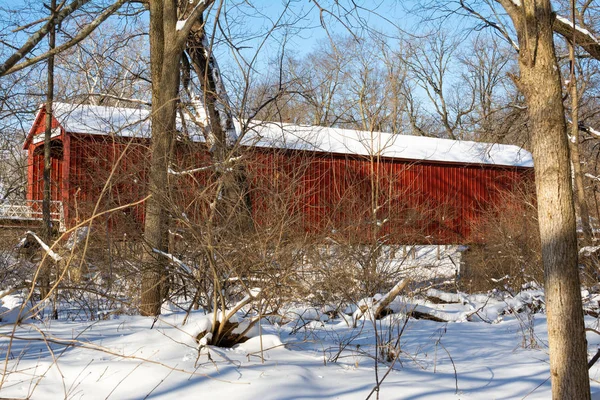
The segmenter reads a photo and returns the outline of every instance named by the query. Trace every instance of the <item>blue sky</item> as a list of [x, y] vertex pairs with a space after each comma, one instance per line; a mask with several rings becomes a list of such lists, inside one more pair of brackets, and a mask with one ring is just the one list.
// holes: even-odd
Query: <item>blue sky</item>
[[[347, 36], [351, 34], [359, 36], [368, 36], [374, 30], [387, 35], [391, 38], [397, 37], [399, 28], [412, 33], [420, 20], [406, 11], [417, 3], [412, 0], [354, 0], [355, 8], [351, 0], [317, 0], [322, 10], [311, 0], [225, 0], [225, 8], [220, 15], [221, 28], [227, 31], [233, 45], [241, 49], [240, 53], [249, 61], [256, 57], [254, 73], [262, 74], [266, 72], [270, 63], [277, 59], [284, 42], [286, 54], [301, 57], [315, 49], [319, 41], [327, 41], [329, 34], [336, 36]], [[42, 5], [42, 0], [0, 0], [0, 7], [13, 8], [29, 3], [41, 13], [37, 15], [29, 14], [19, 16], [24, 22], [39, 18], [46, 13]], [[230, 46], [218, 46], [216, 56], [222, 68], [237, 64]], [[17, 45], [21, 45], [25, 39], [25, 35], [20, 33]], [[92, 0], [92, 3], [110, 3], [112, 0]], [[44, 40], [41, 46], [46, 45]]]
[[[276, 23], [281, 27], [274, 32], [269, 42], [270, 47], [277, 47], [276, 44], [282, 42], [284, 35], [295, 51], [301, 53], [313, 48], [317, 41], [326, 38], [328, 34], [346, 35], [351, 31], [359, 34], [364, 33], [364, 25], [392, 34], [395, 29], [394, 23], [405, 29], [410, 29], [408, 25], [415, 22], [414, 18], [408, 17], [402, 5], [410, 7], [411, 1], [385, 0], [355, 0], [358, 8], [350, 9], [351, 0], [341, 0], [337, 6], [333, 0], [321, 0], [317, 3], [323, 7], [323, 13], [311, 0], [253, 0], [246, 2], [239, 0], [225, 0], [228, 13], [224, 16], [247, 31], [245, 32], [234, 32], [234, 36], [247, 33], [248, 37], [243, 40], [238, 36], [238, 40], [241, 45], [259, 46], [260, 38]], [[0, 0], [0, 7], [9, 8], [17, 8], [28, 2], [44, 14], [43, 0]], [[21, 17], [24, 21], [38, 17], [29, 12]], [[111, 0], [98, 0], [91, 3], [109, 3]], [[232, 23], [229, 27], [235, 31], [236, 27]], [[251, 2], [252, 8], [246, 4]], [[322, 24], [319, 16], [323, 17]]]
[[[252, 7], [247, 5], [229, 9], [226, 20], [234, 21], [228, 26], [232, 29], [231, 36], [235, 45], [243, 49], [241, 53], [249, 60], [259, 52], [257, 63], [259, 70], [266, 69], [268, 63], [277, 59], [285, 42], [285, 54], [301, 57], [315, 49], [319, 41], [328, 41], [328, 35], [339, 36], [347, 36], [351, 35], [366, 36], [370, 34], [369, 29], [384, 33], [392, 37], [398, 36], [398, 27], [410, 32], [417, 23], [417, 18], [409, 14], [404, 7], [410, 7], [412, 1], [380, 0], [355, 0], [356, 8], [342, 8], [348, 1], [340, 1], [340, 5], [335, 5], [333, 0], [322, 0], [317, 2], [323, 9], [322, 13], [313, 1], [306, 0], [252, 0]], [[229, 51], [216, 54], [222, 65], [233, 61]], [[278, 28], [267, 34], [275, 24]]]

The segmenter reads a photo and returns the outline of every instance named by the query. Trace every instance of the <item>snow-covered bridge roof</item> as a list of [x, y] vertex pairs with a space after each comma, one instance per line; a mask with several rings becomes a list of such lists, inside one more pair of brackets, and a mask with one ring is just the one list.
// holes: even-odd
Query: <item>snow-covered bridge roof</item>
[[[532, 167], [533, 161], [531, 153], [517, 146], [511, 145], [493, 144], [415, 136], [402, 135], [346, 129], [296, 125], [283, 123], [252, 121], [241, 141], [242, 145], [276, 148], [314, 151], [332, 153], [369, 156], [373, 155], [411, 160]], [[115, 134], [128, 137], [150, 137], [150, 110], [139, 109], [54, 103], [54, 115], [66, 132], [100, 135]], [[204, 140], [197, 130], [191, 134], [197, 140]], [[186, 126], [189, 130], [195, 124], [188, 122]], [[179, 120], [178, 129], [182, 126]], [[240, 125], [236, 124], [239, 133]]]
[[452, 140], [418, 136], [401, 135], [379, 132], [362, 131], [345, 129], [274, 123], [258, 123], [244, 138], [242, 143], [256, 146], [318, 151], [324, 152], [398, 158], [411, 160], [500, 165], [528, 167], [533, 167], [533, 161], [531, 153], [517, 146]]

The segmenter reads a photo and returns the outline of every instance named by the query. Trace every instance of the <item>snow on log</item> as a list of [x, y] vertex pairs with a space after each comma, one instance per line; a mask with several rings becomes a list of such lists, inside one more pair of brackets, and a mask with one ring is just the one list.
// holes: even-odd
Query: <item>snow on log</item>
[[236, 314], [245, 306], [261, 295], [261, 288], [254, 288], [249, 290], [247, 295], [235, 304], [232, 309], [218, 311], [205, 315], [203, 315], [198, 318], [192, 317], [189, 322], [185, 327], [181, 326], [182, 336], [182, 341], [190, 344], [195, 343], [198, 349], [211, 345], [229, 348], [235, 345], [246, 341], [257, 334], [253, 329], [259, 318], [249, 318], [239, 319]]
[[376, 320], [384, 316], [384, 312], [389, 305], [410, 282], [410, 279], [406, 278], [397, 283], [390, 291], [375, 303], [371, 305], [366, 305], [360, 308], [355, 312], [354, 317], [354, 326], [356, 326], [357, 321], [361, 318], [366, 314], [373, 316]]
[[435, 304], [440, 304], [463, 303], [463, 296], [457, 293], [449, 293], [436, 289], [427, 289], [426, 296], [428, 300]]

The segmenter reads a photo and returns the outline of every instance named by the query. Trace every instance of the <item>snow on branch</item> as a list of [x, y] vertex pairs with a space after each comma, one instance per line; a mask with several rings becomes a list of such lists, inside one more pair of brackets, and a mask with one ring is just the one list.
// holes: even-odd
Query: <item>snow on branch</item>
[[219, 163], [214, 163], [210, 165], [182, 171], [177, 171], [171, 168], [168, 169], [168, 173], [172, 175], [187, 175], [212, 169], [221, 170], [228, 168], [234, 163], [242, 158], [240, 155], [235, 157], [231, 157], [223, 162]]
[[599, 249], [600, 251], [600, 246], [583, 246], [579, 251], [579, 253], [580, 255], [589, 256], [598, 252]]
[[590, 32], [586, 29], [561, 16], [557, 15], [554, 21], [553, 28], [554, 31], [560, 34], [570, 41], [574, 41], [594, 58], [600, 60], [600, 41]]
[[[556, 14], [553, 24], [553, 30], [564, 37], [568, 40], [573, 42], [584, 49], [591, 57], [600, 60], [600, 41], [593, 33], [562, 16]], [[462, 7], [485, 23], [486, 25], [498, 30], [509, 42], [515, 50], [519, 50], [518, 46], [510, 37], [506, 31], [500, 27], [497, 23], [482, 15], [466, 4], [465, 0], [459, 0]], [[497, 0], [509, 14], [518, 14], [522, 11], [523, 5], [522, 0]]]
[[585, 36], [587, 40], [595, 43], [600, 44], [600, 43], [596, 37], [595, 37], [586, 29], [573, 23], [568, 19], [559, 15], [556, 15], [556, 20], [561, 23], [569, 25], [570, 27], [575, 29], [580, 34]]
[[[184, 43], [188, 36], [191, 30], [193, 25], [199, 18], [202, 14], [213, 2], [213, 0], [198, 0], [196, 4], [189, 14], [187, 14], [187, 18], [177, 21], [176, 26], [176, 30], [178, 33], [178, 42]], [[189, 2], [192, 3], [193, 0]]]
[[56, 262], [62, 261], [62, 257], [56, 253], [40, 238], [33, 232], [31, 231], [27, 231], [26, 234], [32, 236], [40, 245], [45, 252]]
[[595, 180], [600, 181], [600, 177], [595, 176], [589, 173], [586, 173], [585, 176], [593, 180]]
[[130, 98], [118, 96], [106, 93], [90, 93], [86, 95], [88, 96], [97, 97], [103, 97], [110, 98], [116, 100], [125, 102], [138, 104], [151, 107], [151, 102], [145, 100], [134, 98]]
[[184, 270], [187, 274], [192, 274], [192, 269], [188, 266], [185, 263], [174, 256], [172, 254], [164, 252], [160, 250], [153, 248], [152, 250], [153, 252], [162, 256], [168, 259], [177, 265]]
[[[578, 129], [583, 132], [588, 133], [594, 136], [599, 137], [600, 137], [600, 131], [597, 130], [590, 126], [586, 125], [582, 122], [580, 121], [578, 125]], [[572, 121], [569, 119], [567, 119], [568, 124], [572, 124]]]
[[596, 130], [593, 128], [589, 126], [584, 126], [580, 125], [579, 128], [581, 130], [587, 133], [591, 134], [595, 136], [600, 137], [600, 131]]
[[176, 30], [178, 31], [183, 29], [186, 23], [187, 19], [185, 20], [181, 20], [177, 21], [176, 26]]
[[224, 317], [225, 315], [224, 321], [228, 321], [240, 310], [247, 304], [254, 300], [261, 294], [262, 290], [259, 288], [253, 288], [249, 290], [247, 295], [235, 305], [232, 309], [228, 310], [226, 314], [223, 312]]
[[595, 136], [596, 136], [600, 137], [600, 131], [598, 131], [591, 127], [586, 127], [586, 131], [591, 134]]
[[200, 172], [214, 168], [214, 164], [209, 166], [200, 167], [196, 168], [182, 171], [177, 171], [173, 169], [170, 166], [168, 169], [168, 173], [172, 175], [187, 175], [192, 174], [198, 172]]

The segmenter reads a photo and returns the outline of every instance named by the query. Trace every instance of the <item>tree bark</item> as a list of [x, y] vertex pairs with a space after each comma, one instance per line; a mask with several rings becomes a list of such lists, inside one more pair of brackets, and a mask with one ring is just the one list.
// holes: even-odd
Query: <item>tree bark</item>
[[246, 174], [243, 166], [229, 160], [237, 157], [236, 149], [230, 144], [231, 138], [227, 134], [235, 132], [235, 128], [225, 89], [221, 78], [219, 69], [205, 34], [203, 22], [200, 18], [193, 26], [187, 41], [186, 53], [190, 59], [190, 63], [199, 79], [203, 96], [203, 103], [209, 124], [205, 137], [210, 149], [212, 160], [216, 165], [227, 165], [229, 168], [222, 168], [218, 171], [219, 179], [223, 182], [221, 200], [218, 205], [219, 220], [234, 222], [228, 226], [230, 231], [234, 230], [238, 233], [252, 228], [251, 207]]
[[149, 170], [149, 191], [151, 195], [146, 204], [144, 235], [147, 248], [142, 259], [144, 267], [142, 274], [140, 314], [151, 316], [159, 315], [165, 291], [167, 261], [159, 254], [152, 250], [157, 249], [164, 253], [168, 252], [168, 214], [166, 210], [169, 199], [169, 187], [168, 170], [173, 146], [176, 136], [176, 115], [180, 82], [180, 64], [187, 37], [193, 24], [212, 3], [212, 1], [185, 2], [185, 7], [191, 7], [191, 11], [182, 26], [178, 26], [178, 7], [182, 4], [177, 0], [150, 0], [150, 44], [152, 87], [152, 125], [151, 156]]
[[[45, 108], [45, 112], [44, 155], [43, 184], [42, 217], [43, 226], [42, 229], [42, 238], [45, 243], [50, 243], [52, 238], [53, 231], [51, 217], [51, 170], [52, 166], [51, 153], [52, 117], [54, 90], [54, 56], [48, 57], [47, 68], [47, 92]], [[41, 299], [45, 299], [49, 295], [50, 279], [50, 259], [46, 257], [39, 267], [41, 270], [39, 276], [40, 295]], [[51, 50], [55, 47], [56, 33], [56, 27], [52, 24], [49, 28], [49, 49]], [[55, 19], [56, 0], [52, 0], [50, 5], [51, 11], [50, 22]]]
[[579, 154], [579, 121], [578, 117], [579, 99], [576, 74], [575, 73], [575, 54], [574, 45], [569, 42], [569, 51], [571, 66], [571, 72], [569, 86], [570, 86], [571, 108], [571, 129], [570, 152], [573, 169], [575, 188], [575, 195], [576, 205], [580, 217], [583, 236], [583, 245], [591, 245], [593, 238], [593, 232], [591, 226], [588, 206], [585, 197], [584, 183]]
[[168, 195], [168, 171], [170, 156], [176, 133], [176, 109], [178, 101], [179, 79], [179, 68], [182, 50], [175, 38], [177, 18], [177, 1], [150, 0], [150, 38], [152, 89], [152, 126], [151, 157], [149, 171], [149, 191], [152, 196], [147, 202], [145, 215], [144, 238], [148, 248], [143, 257], [142, 289], [140, 311], [142, 315], [159, 315], [162, 302], [162, 288], [165, 278], [165, 263], [161, 256], [155, 253], [153, 248], [167, 253], [168, 214], [165, 209]]
[[595, 59], [600, 60], [600, 44], [598, 41], [594, 40], [591, 34], [587, 34], [573, 27], [572, 23], [567, 20], [559, 18], [554, 18], [553, 23], [553, 30], [563, 36], [568, 40], [573, 40]]
[[579, 280], [576, 226], [566, 125], [562, 100], [561, 80], [555, 54], [552, 29], [554, 18], [549, 0], [525, 1], [521, 5], [510, 0], [499, 0], [513, 21], [519, 41], [519, 60], [520, 76], [516, 80], [526, 99], [531, 127], [538, 208], [546, 298], [552, 391], [553, 399], [590, 399], [590, 390], [587, 366], [587, 344], [585, 334]]

